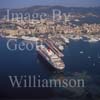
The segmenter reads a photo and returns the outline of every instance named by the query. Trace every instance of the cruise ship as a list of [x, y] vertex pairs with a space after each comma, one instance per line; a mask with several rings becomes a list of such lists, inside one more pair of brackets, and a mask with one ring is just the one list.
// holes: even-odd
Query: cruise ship
[[49, 64], [54, 68], [59, 70], [63, 70], [65, 67], [65, 65], [61, 58], [55, 54], [52, 50], [48, 48], [44, 45], [41, 45], [37, 46], [37, 51]]

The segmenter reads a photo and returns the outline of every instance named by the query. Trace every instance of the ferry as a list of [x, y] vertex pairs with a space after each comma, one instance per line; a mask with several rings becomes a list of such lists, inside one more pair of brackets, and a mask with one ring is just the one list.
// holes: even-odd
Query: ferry
[[48, 48], [44, 45], [40, 45], [36, 47], [38, 48], [36, 49], [39, 55], [41, 55], [52, 67], [58, 70], [63, 70], [65, 67], [65, 65], [61, 58], [56, 55], [50, 48]]

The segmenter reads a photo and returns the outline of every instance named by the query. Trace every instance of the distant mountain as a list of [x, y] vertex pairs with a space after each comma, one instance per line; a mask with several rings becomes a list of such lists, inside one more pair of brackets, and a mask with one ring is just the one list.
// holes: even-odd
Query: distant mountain
[[[11, 9], [10, 12], [15, 12], [13, 13], [18, 12], [16, 13], [20, 12], [25, 13], [27, 12], [31, 14], [34, 13], [43, 13], [44, 12], [48, 14], [52, 14], [52, 10], [54, 9], [58, 9], [62, 11], [62, 13], [65, 12], [66, 13], [81, 14], [92, 13], [98, 15], [100, 15], [100, 7], [92, 7], [88, 8], [78, 7], [70, 7], [56, 6], [34, 6], [30, 7], [17, 9]], [[2, 18], [5, 14], [6, 16], [7, 9], [0, 9], [0, 18]]]

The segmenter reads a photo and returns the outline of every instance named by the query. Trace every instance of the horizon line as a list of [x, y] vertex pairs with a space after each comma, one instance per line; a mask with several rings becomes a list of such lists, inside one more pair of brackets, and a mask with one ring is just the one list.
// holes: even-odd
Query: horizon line
[[8, 7], [0, 8], [1, 9], [23, 9], [25, 8], [36, 7], [34, 6], [38, 7], [36, 6], [43, 7], [47, 7], [45, 6], [50, 7], [55, 7], [55, 6], [68, 8], [99, 8], [100, 6], [70, 6], [58, 5], [35, 5], [31, 6], [21, 7], [14, 7], [10, 8]]

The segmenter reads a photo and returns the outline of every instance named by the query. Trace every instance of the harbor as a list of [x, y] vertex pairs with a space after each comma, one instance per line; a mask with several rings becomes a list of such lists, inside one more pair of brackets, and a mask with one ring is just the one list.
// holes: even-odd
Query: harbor
[[35, 100], [100, 100], [100, 0], [7, 0], [1, 0], [0, 5], [1, 3], [0, 10], [0, 69], [0, 99], [3, 100]]
[[[63, 59], [65, 55], [64, 53], [63, 55], [63, 50], [64, 52], [65, 48], [69, 46], [71, 41], [83, 41], [89, 43], [98, 43], [100, 41], [99, 37], [97, 38], [96, 36], [95, 39], [93, 35], [89, 36], [85, 35], [81, 36], [77, 35], [75, 36], [58, 34], [57, 38], [56, 36], [51, 36], [49, 35], [48, 34], [46, 38], [45, 35], [42, 35], [42, 37], [35, 36], [31, 37], [33, 36], [20, 36], [22, 37], [12, 36], [11, 35], [5, 36], [1, 35], [2, 38], [11, 39], [19, 39], [27, 42], [30, 41], [28, 42], [38, 43], [36, 45], [37, 53], [38, 53], [44, 57], [42, 58], [46, 60], [45, 61], [49, 63], [51, 66], [52, 67], [58, 70], [62, 70], [65, 69], [65, 64], [63, 60]], [[82, 54], [85, 52], [81, 51], [80, 50], [80, 54]], [[42, 42], [43, 46], [41, 48], [41, 45], [40, 45]], [[53, 59], [52, 57], [54, 56], [55, 58]], [[39, 45], [38, 42], [40, 42], [40, 43]], [[38, 45], [39, 47], [37, 50]], [[51, 55], [48, 54], [52, 53], [51, 54]], [[89, 56], [88, 58], [90, 58]], [[43, 49], [44, 48], [46, 49]]]
[[[64, 54], [62, 52], [62, 48], [59, 47], [63, 47], [63, 51], [65, 47], [63, 46], [61, 45], [63, 44], [59, 44], [64, 41], [64, 45], [68, 45], [69, 41], [68, 39], [63, 37], [62, 39], [61, 35], [59, 38], [63, 40], [61, 41], [62, 40], [58, 41], [61, 42], [57, 45], [56, 46], [57, 41], [53, 41], [53, 39], [49, 37], [47, 38], [43, 38], [43, 43], [41, 43], [45, 45], [40, 45], [38, 46], [37, 44], [37, 51], [45, 60], [46, 58], [46, 61], [50, 63], [52, 67], [56, 68], [54, 69], [63, 70], [65, 67], [65, 65], [62, 59], [64, 56]], [[55, 39], [57, 38], [55, 37], [54, 37]]]
[[[4, 81], [5, 87], [0, 87], [6, 90], [8, 85], [10, 85], [7, 79], [6, 80], [6, 76], [10, 74], [15, 75], [18, 73], [19, 76], [24, 74], [33, 75], [41, 75], [41, 81], [43, 78], [50, 79], [60, 79], [62, 80], [66, 78], [76, 79], [79, 78], [85, 79], [87, 81], [86, 85], [88, 89], [88, 92], [92, 94], [94, 97], [98, 94], [100, 93], [98, 90], [99, 89], [100, 89], [99, 83], [99, 79], [100, 67], [99, 68], [100, 60], [100, 42], [94, 43], [86, 43], [85, 41], [79, 40], [78, 39], [76, 43], [76, 40], [70, 41], [70, 42], [67, 47], [66, 45], [64, 48], [63, 55], [64, 53], [63, 61], [60, 59], [64, 64], [64, 65], [59, 65], [62, 66], [61, 69], [62, 71], [63, 67], [65, 69], [61, 72], [59, 72], [56, 68], [52, 67], [55, 65], [48, 64], [47, 60], [43, 61], [45, 58], [41, 57], [39, 58], [36, 50], [33, 50], [30, 52], [26, 50], [22, 51], [18, 50], [11, 52], [13, 51], [8, 51], [6, 47], [7, 38], [0, 38], [0, 55], [2, 58], [0, 57], [0, 65], [2, 69], [0, 72], [2, 77], [0, 81]], [[52, 89], [53, 93], [58, 94], [58, 92], [66, 97], [66, 93], [74, 92], [68, 96], [70, 96], [75, 95], [76, 99], [79, 95], [82, 95], [85, 99], [86, 94], [85, 93], [86, 91], [83, 87], [80, 91], [80, 89], [73, 89], [65, 88], [61, 87], [63, 88], [56, 88]], [[45, 89], [41, 88], [41, 91], [36, 88], [38, 92], [40, 97], [45, 97], [45, 94], [49, 95], [52, 94], [51, 89]], [[32, 91], [26, 91], [27, 94], [29, 94], [25, 96], [32, 97], [34, 96], [30, 94], [32, 93], [36, 93], [36, 89], [35, 91], [32, 87]], [[21, 88], [21, 92], [22, 90], [21, 96], [24, 96], [25, 90], [26, 89]], [[10, 96], [13, 92], [13, 89], [8, 89], [8, 93]], [[91, 84], [95, 87], [94, 91], [91, 90]], [[19, 93], [14, 91], [15, 92], [14, 96], [15, 95]], [[52, 70], [52, 68], [56, 69], [57, 70]], [[22, 41], [18, 41], [19, 44]], [[46, 51], [48, 52], [48, 50], [46, 47]], [[52, 97], [55, 97], [55, 95], [52, 95]], [[94, 82], [90, 81], [93, 80]], [[44, 55], [46, 53], [45, 51]], [[41, 46], [40, 48], [42, 49]], [[10, 90], [10, 94], [9, 91], [9, 90]], [[94, 45], [95, 43], [95, 47]], [[65, 65], [65, 67], [63, 66]], [[98, 86], [97, 84], [98, 82]], [[43, 92], [44, 90], [44, 94]], [[44, 49], [43, 50], [44, 52]], [[58, 58], [57, 59], [58, 61]]]

